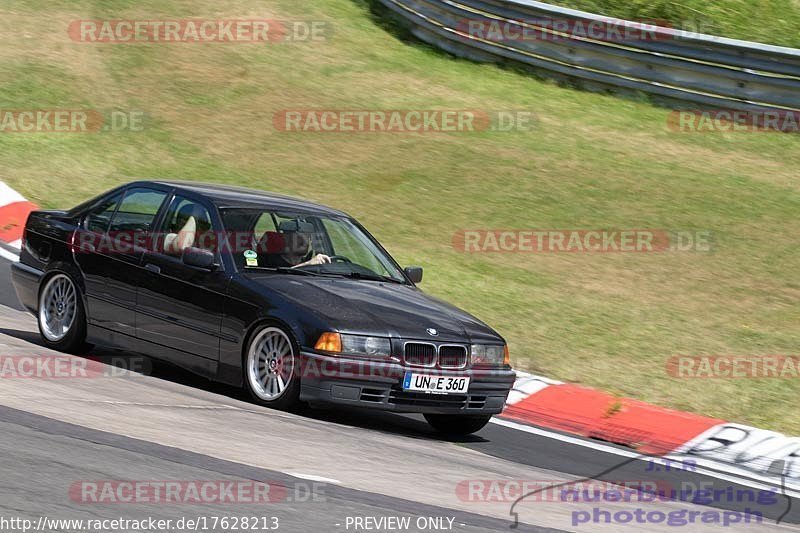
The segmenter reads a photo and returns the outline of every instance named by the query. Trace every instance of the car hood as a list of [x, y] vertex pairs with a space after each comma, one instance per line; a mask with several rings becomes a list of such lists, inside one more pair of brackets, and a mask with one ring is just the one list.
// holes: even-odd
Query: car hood
[[[451, 342], [504, 342], [501, 336], [480, 320], [450, 304], [426, 294], [415, 287], [392, 283], [340, 278], [306, 277], [297, 276], [253, 273], [245, 276], [250, 280], [265, 289], [279, 293], [283, 297], [319, 316], [333, 328], [342, 332], [369, 334], [410, 339], [423, 339]], [[437, 335], [433, 336], [428, 333], [427, 329], [436, 329]]]

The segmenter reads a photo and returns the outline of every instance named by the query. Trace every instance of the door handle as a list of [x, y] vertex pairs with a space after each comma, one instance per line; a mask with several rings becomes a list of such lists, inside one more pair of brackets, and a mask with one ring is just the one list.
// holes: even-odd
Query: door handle
[[156, 274], [160, 274], [161, 272], [161, 268], [156, 265], [149, 263], [143, 267], [147, 270]]

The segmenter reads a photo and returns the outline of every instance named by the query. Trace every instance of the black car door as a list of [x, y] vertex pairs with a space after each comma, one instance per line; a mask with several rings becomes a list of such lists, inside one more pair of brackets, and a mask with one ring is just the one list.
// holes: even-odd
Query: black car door
[[200, 199], [176, 194], [171, 201], [159, 230], [156, 249], [145, 253], [142, 262], [144, 276], [138, 291], [136, 318], [138, 337], [154, 343], [211, 360], [218, 361], [221, 322], [226, 289], [230, 276], [221, 265], [218, 255], [215, 267], [208, 269], [198, 268], [185, 264], [182, 260], [183, 248], [192, 247], [208, 249], [218, 254], [215, 238], [215, 220], [211, 218], [214, 210]]
[[132, 187], [102, 200], [87, 213], [76, 233], [73, 243], [75, 259], [84, 276], [87, 305], [87, 318], [90, 323], [126, 335], [135, 336], [135, 310], [137, 287], [141, 280], [139, 265], [157, 217], [168, 195], [168, 191], [144, 187]]

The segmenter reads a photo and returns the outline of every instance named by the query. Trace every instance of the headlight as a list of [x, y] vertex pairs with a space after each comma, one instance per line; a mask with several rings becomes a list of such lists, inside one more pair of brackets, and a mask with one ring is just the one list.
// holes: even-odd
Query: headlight
[[357, 355], [378, 356], [388, 357], [391, 352], [391, 346], [389, 338], [348, 335], [341, 335], [342, 339], [342, 353]]
[[491, 345], [471, 345], [471, 352], [472, 364], [479, 366], [502, 366], [510, 364], [508, 350], [507, 346]]
[[329, 332], [322, 334], [315, 347], [317, 350], [347, 355], [374, 357], [389, 357], [391, 353], [391, 344], [389, 338], [342, 334]]

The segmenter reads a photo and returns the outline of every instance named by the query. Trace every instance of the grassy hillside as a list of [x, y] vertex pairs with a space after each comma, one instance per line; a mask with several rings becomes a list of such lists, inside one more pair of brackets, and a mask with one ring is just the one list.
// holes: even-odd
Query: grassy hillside
[[[800, 233], [800, 139], [794, 134], [679, 134], [667, 129], [667, 111], [646, 104], [565, 89], [496, 67], [455, 60], [424, 47], [402, 42], [385, 30], [364, 2], [349, 0], [270, 0], [252, 1], [168, 0], [60, 1], [22, 0], [0, 10], [0, 109], [86, 108], [146, 112], [144, 131], [85, 134], [0, 134], [0, 178], [46, 207], [70, 206], [133, 176], [164, 177], [233, 183], [302, 196], [344, 209], [362, 220], [401, 262], [426, 266], [425, 289], [469, 310], [497, 328], [510, 342], [512, 357], [521, 368], [662, 404], [798, 433], [797, 380], [684, 381], [668, 377], [664, 364], [675, 354], [800, 354], [800, 249], [797, 238]], [[74, 19], [173, 19], [182, 17], [316, 19], [334, 24], [333, 38], [326, 42], [276, 45], [109, 44], [73, 43], [65, 30]], [[632, 254], [464, 254], [452, 248], [452, 234], [464, 228], [535, 229], [655, 228], [714, 232], [714, 253]], [[428, 134], [284, 133], [275, 130], [271, 117], [282, 109], [435, 109], [530, 110], [537, 116], [532, 131]]]
[[653, 19], [669, 21], [672, 27], [698, 32], [791, 47], [800, 47], [800, 34], [796, 31], [800, 23], [800, 3], [796, 0], [678, 0], [559, 0], [556, 4], [610, 16], [631, 19]]

